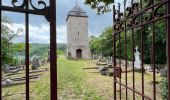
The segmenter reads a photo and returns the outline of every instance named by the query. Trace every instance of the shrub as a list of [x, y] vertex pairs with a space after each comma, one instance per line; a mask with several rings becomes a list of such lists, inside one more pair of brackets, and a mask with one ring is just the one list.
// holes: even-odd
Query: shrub
[[162, 81], [161, 79], [160, 86], [162, 90], [162, 99], [164, 100], [168, 100], [168, 80], [167, 79], [163, 79]]

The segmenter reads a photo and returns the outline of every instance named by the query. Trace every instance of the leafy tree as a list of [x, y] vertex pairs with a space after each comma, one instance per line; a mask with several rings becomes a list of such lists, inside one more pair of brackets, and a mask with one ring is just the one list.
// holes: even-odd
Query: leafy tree
[[113, 47], [112, 49], [113, 40], [112, 31], [113, 33], [112, 28], [113, 27], [107, 27], [98, 38], [93, 36], [91, 36], [92, 39], [90, 41], [90, 47], [93, 54], [103, 54], [105, 56], [112, 56], [113, 54]]
[[110, 12], [111, 11], [111, 7], [110, 6], [113, 2], [115, 0], [85, 0], [85, 4], [90, 5], [92, 9], [97, 9], [98, 14], [102, 13], [103, 14], [106, 12]]
[[9, 20], [10, 19], [6, 17], [2, 17], [2, 35], [1, 33], [2, 37], [1, 40], [2, 48], [1, 46], [2, 52], [1, 56], [2, 58], [2, 65], [5, 64], [10, 64], [8, 63], [13, 64], [14, 61], [15, 63], [15, 59], [13, 57], [14, 50], [12, 48], [12, 43], [11, 43], [14, 38], [18, 37], [17, 33], [13, 33], [15, 32], [9, 29], [11, 28], [7, 25], [11, 25], [13, 23]]

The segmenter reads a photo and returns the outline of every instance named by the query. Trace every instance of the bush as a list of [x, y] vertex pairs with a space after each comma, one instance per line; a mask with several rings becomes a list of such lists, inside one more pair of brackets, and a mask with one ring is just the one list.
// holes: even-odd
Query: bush
[[168, 100], [168, 80], [167, 79], [163, 79], [162, 81], [161, 79], [160, 86], [162, 90], [162, 99], [164, 100]]

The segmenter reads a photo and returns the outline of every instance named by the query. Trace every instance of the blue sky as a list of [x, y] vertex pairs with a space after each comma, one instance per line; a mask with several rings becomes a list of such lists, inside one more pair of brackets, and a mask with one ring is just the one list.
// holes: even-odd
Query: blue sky
[[[104, 28], [112, 25], [112, 12], [102, 15], [96, 15], [96, 11], [91, 9], [90, 6], [84, 4], [84, 0], [77, 0], [78, 2], [78, 5], [85, 11], [86, 11], [89, 17], [89, 27], [88, 32], [89, 30], [89, 36], [92, 35], [99, 36], [104, 29]], [[30, 15], [30, 42], [33, 43], [49, 43], [49, 24], [43, 16], [40, 16]], [[66, 21], [67, 13], [75, 6], [76, 2], [76, 0], [61, 0], [57, 0], [57, 28], [57, 42], [60, 43], [66, 43], [67, 32], [66, 27]], [[12, 30], [16, 32], [18, 28], [22, 28], [24, 29], [24, 23], [25, 25], [24, 18], [24, 14], [12, 13], [7, 12], [3, 12], [3, 15], [8, 16], [13, 23], [11, 26], [11, 30]], [[15, 42], [24, 42], [24, 33], [26, 32], [22, 31], [24, 32], [18, 34], [22, 37], [12, 40]], [[5, 5], [9, 5], [11, 0], [4, 0], [3, 4]], [[35, 3], [34, 3], [35, 5], [37, 4]]]

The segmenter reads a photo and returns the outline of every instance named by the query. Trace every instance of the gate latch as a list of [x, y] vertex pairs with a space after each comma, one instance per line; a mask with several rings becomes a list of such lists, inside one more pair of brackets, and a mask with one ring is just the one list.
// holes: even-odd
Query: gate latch
[[121, 67], [117, 67], [117, 65], [114, 69], [114, 76], [118, 78], [122, 77], [121, 76], [122, 71]]

